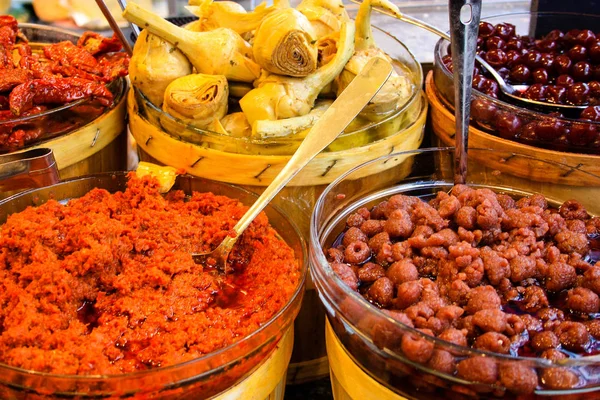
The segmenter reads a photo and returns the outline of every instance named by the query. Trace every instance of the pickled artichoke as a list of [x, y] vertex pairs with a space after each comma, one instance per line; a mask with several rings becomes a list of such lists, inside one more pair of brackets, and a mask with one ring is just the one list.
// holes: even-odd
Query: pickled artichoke
[[296, 9], [307, 17], [314, 29], [317, 39], [340, 30], [342, 22], [349, 20], [349, 18], [342, 1], [340, 0], [303, 0]]
[[248, 137], [252, 134], [252, 129], [246, 117], [243, 112], [236, 112], [227, 115], [220, 120], [221, 125], [228, 134], [235, 137]]
[[162, 106], [165, 89], [175, 79], [191, 74], [192, 70], [192, 66], [188, 59], [179, 51], [173, 48], [171, 44], [154, 35], [143, 30], [137, 40], [133, 50], [133, 54], [129, 66], [129, 76], [133, 86], [137, 88], [155, 105], [159, 107]]
[[298, 78], [276, 75], [264, 74], [255, 83], [256, 88], [252, 90], [240, 100], [240, 105], [250, 124], [260, 120], [275, 120], [300, 116], [308, 114], [312, 108], [319, 93], [326, 86], [341, 72], [354, 51], [354, 24], [349, 21], [343, 23], [340, 32], [340, 40], [338, 44], [338, 50], [332, 61], [303, 78]]
[[308, 131], [331, 105], [333, 101], [327, 100], [323, 100], [316, 103], [313, 109], [307, 114], [302, 116], [294, 117], [276, 121], [264, 120], [256, 121], [252, 128], [252, 136], [264, 139], [297, 135], [295, 137], [300, 139], [304, 137]]
[[167, 87], [164, 97], [163, 110], [173, 116], [189, 124], [202, 129], [207, 129], [211, 126], [214, 131], [215, 129], [213, 125], [215, 120], [219, 120], [227, 114], [228, 108], [228, 96], [229, 92], [226, 78], [220, 75], [192, 74], [187, 76], [176, 79]]
[[263, 68], [272, 73], [296, 77], [303, 77], [315, 71], [317, 67], [317, 50], [314, 44], [316, 39], [312, 26], [303, 14], [292, 8], [276, 11], [264, 19], [256, 31], [253, 40], [253, 53], [255, 61]]
[[176, 168], [168, 166], [161, 166], [151, 163], [142, 161], [139, 162], [135, 172], [137, 177], [141, 178], [148, 175], [155, 177], [159, 181], [159, 185], [158, 191], [161, 193], [168, 193], [175, 183], [176, 178], [178, 174], [178, 170]]
[[192, 30], [204, 32], [220, 28], [229, 28], [241, 34], [255, 30], [260, 24], [263, 19], [271, 13], [277, 10], [276, 6], [267, 7], [266, 3], [262, 3], [255, 8], [252, 12], [247, 12], [242, 5], [232, 1], [192, 0], [186, 8], [200, 19], [194, 22]]
[[[336, 78], [337, 94], [339, 95], [362, 69], [372, 57], [382, 57], [393, 63], [390, 57], [377, 47], [374, 41], [370, 18], [373, 5], [382, 8], [395, 15], [400, 15], [398, 8], [388, 0], [364, 0], [359, 9], [356, 20], [355, 52], [340, 75]], [[370, 119], [381, 119], [381, 116], [395, 111], [410, 98], [414, 89], [412, 82], [407, 76], [402, 76], [395, 70], [387, 81], [368, 106], [360, 114]]]
[[230, 80], [246, 82], [253, 82], [260, 74], [260, 66], [252, 60], [252, 47], [236, 32], [227, 28], [220, 28], [207, 32], [193, 32], [176, 26], [161, 18], [155, 14], [142, 8], [134, 3], [129, 2], [123, 14], [124, 18], [133, 23], [145, 28], [150, 32], [171, 43], [175, 49], [181, 50], [187, 57], [199, 73], [217, 75], [223, 75]]

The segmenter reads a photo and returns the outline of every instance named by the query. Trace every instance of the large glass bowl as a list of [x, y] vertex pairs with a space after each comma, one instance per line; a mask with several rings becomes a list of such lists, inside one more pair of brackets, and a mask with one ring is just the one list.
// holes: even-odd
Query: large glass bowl
[[[572, 117], [556, 117], [491, 97], [473, 88], [471, 108], [471, 124], [490, 134], [529, 145], [554, 150], [582, 153], [600, 154], [600, 122], [581, 121]], [[600, 32], [600, 15], [591, 15], [571, 13], [515, 13], [480, 18], [494, 25], [505, 22], [515, 25], [517, 34], [523, 36], [527, 35], [538, 38], [556, 28], [565, 32], [571, 29], [590, 29], [596, 32]], [[434, 62], [434, 82], [442, 100], [449, 109], [453, 110], [454, 96], [453, 75], [441, 60], [449, 54], [449, 42], [441, 39], [436, 43]], [[547, 126], [557, 125], [556, 134], [552, 131], [547, 134], [533, 133], [541, 123]]]
[[[555, 362], [540, 358], [515, 357], [458, 346], [432, 336], [428, 336], [393, 319], [347, 286], [330, 267], [323, 250], [331, 247], [344, 228], [348, 215], [361, 207], [370, 207], [395, 194], [405, 194], [427, 198], [439, 191], [447, 191], [453, 186], [454, 166], [454, 148], [436, 148], [394, 154], [371, 161], [342, 175], [325, 190], [317, 203], [311, 219], [310, 246], [310, 259], [311, 275], [326, 309], [328, 318], [335, 333], [355, 363], [382, 385], [409, 399], [433, 400], [444, 399], [480, 399], [497, 398], [516, 399], [559, 398], [552, 396], [574, 395], [568, 399], [585, 399], [600, 398], [600, 359], [594, 356], [567, 359]], [[432, 369], [427, 364], [413, 361], [405, 356], [398, 344], [406, 333], [421, 338], [435, 348], [446, 350], [458, 360], [479, 356], [493, 360], [494, 364], [511, 368], [517, 365], [533, 368], [540, 378], [547, 372], [558, 374], [571, 370], [579, 379], [579, 383], [571, 389], [548, 389], [542, 377], [535, 393], [517, 395], [499, 381], [493, 384], [484, 384], [470, 381]], [[517, 197], [533, 193], [543, 193], [552, 205], [571, 198], [579, 199], [590, 213], [599, 213], [597, 198], [600, 194], [600, 185], [578, 188], [514, 177], [496, 168], [489, 168], [479, 161], [489, 157], [493, 150], [470, 149], [469, 171], [467, 183], [475, 187], [485, 187]], [[385, 181], [381, 179], [375, 182], [363, 177], [360, 170], [372, 164], [385, 163], [392, 159], [403, 162], [397, 166], [398, 173]], [[541, 168], [563, 168], [560, 164], [538, 160]], [[519, 158], [515, 153], [506, 157]]]
[[[410, 98], [392, 113], [381, 117], [375, 116], [371, 118], [357, 117], [349, 126], [325, 151], [340, 151], [363, 146], [383, 139], [402, 131], [415, 122], [421, 111], [424, 100], [422, 96], [423, 76], [421, 66], [409, 50], [405, 47], [403, 43], [389, 33], [375, 27], [373, 31], [375, 43], [389, 55], [394, 62], [394, 67], [399, 74], [407, 76], [412, 82], [414, 89]], [[258, 155], [288, 155], [293, 154], [303, 138], [297, 135], [286, 137], [265, 139], [249, 137], [234, 137], [195, 127], [165, 112], [154, 104], [138, 90], [134, 89], [140, 116], [149, 122], [163, 130], [174, 138], [212, 149], [230, 153]], [[231, 99], [229, 112], [237, 111], [238, 106], [235, 99]]]
[[[294, 251], [300, 267], [300, 278], [298, 286], [286, 305], [257, 331], [220, 350], [181, 364], [121, 375], [103, 376], [69, 376], [35, 372], [0, 364], [0, 399], [54, 399], [67, 398], [90, 399], [94, 398], [171, 399], [204, 399], [213, 397], [239, 382], [255, 370], [272, 352], [279, 341], [292, 325], [301, 305], [307, 268], [306, 244], [296, 227], [284, 213], [269, 205], [265, 210], [271, 224]], [[0, 203], [0, 223], [4, 222], [8, 215], [24, 210], [28, 206], [39, 205], [50, 199], [65, 200], [82, 196], [94, 188], [104, 188], [110, 192], [123, 191], [126, 186], [126, 172], [101, 174], [70, 180], [55, 185], [18, 194]], [[256, 195], [232, 185], [186, 176], [179, 176], [174, 188], [189, 194], [193, 191], [210, 192], [235, 198], [248, 205], [255, 201]]]
[[[29, 116], [18, 117], [0, 121], [0, 136], [9, 135], [20, 130], [24, 131], [26, 135], [23, 143], [17, 144], [13, 143], [4, 145], [0, 144], [0, 153], [15, 151], [27, 146], [41, 143], [85, 126], [110, 110], [117, 105], [125, 94], [127, 89], [127, 84], [125, 78], [118, 78], [107, 86], [114, 96], [113, 107], [105, 107], [93, 99], [82, 99], [59, 106], [53, 107], [41, 113]], [[80, 36], [79, 34], [58, 28], [43, 25], [23, 23], [18, 27], [28, 39], [33, 52], [42, 52], [43, 45], [65, 41], [69, 41], [76, 44]]]

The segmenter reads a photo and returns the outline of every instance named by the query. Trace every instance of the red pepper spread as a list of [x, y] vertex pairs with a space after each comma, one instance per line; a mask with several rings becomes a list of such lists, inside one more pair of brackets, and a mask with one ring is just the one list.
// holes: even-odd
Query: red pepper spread
[[52, 200], [37, 208], [30, 207], [10, 217], [0, 229], [0, 362], [31, 370], [61, 374], [119, 374], [179, 363], [202, 356], [231, 344], [259, 328], [285, 305], [299, 284], [299, 266], [291, 248], [278, 237], [263, 213], [254, 221], [238, 241], [232, 255], [235, 271], [225, 276], [212, 269], [194, 263], [189, 253], [209, 251], [221, 241], [247, 208], [237, 200], [208, 193], [195, 193], [187, 199], [183, 192], [173, 191], [164, 197], [157, 192], [157, 182], [148, 178], [139, 179], [131, 175], [127, 190], [113, 194], [101, 189], [94, 189], [87, 194], [64, 205]]

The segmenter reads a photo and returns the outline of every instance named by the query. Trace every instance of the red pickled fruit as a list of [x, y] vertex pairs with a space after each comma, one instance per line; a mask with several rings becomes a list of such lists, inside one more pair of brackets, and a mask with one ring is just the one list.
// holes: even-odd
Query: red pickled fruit
[[513, 114], [508, 112], [498, 112], [496, 118], [495, 127], [499, 135], [500, 136], [507, 139], [514, 139], [520, 132], [522, 124], [520, 118]]
[[537, 124], [537, 122], [531, 122], [526, 125], [523, 128], [519, 136], [519, 139], [526, 142], [532, 142], [537, 140], [537, 137], [535, 131]]
[[538, 83], [539, 84], [534, 84], [529, 87], [523, 94], [523, 98], [524, 97], [528, 99], [538, 101], [545, 101], [546, 99], [546, 86]]
[[485, 57], [486, 61], [496, 69], [503, 67], [506, 63], [507, 59], [506, 54], [503, 50], [499, 49], [492, 49], [487, 52]]
[[523, 42], [519, 38], [515, 37], [508, 39], [506, 43], [506, 49], [509, 50], [520, 50], [524, 48], [524, 46]]
[[522, 57], [521, 52], [517, 50], [512, 49], [507, 51], [506, 52], [506, 66], [510, 68], [514, 67], [516, 65], [520, 64], [522, 61]]
[[474, 75], [472, 81], [472, 87], [477, 90], [482, 91], [484, 91], [487, 86], [487, 81], [488, 79], [483, 76], [478, 74], [479, 75]]
[[513, 24], [505, 23], [500, 23], [496, 25], [494, 30], [494, 34], [499, 36], [504, 39], [507, 40], [512, 37], [515, 36], [515, 32], [516, 28]]
[[546, 101], [557, 104], [564, 104], [566, 99], [566, 95], [567, 89], [561, 86], [551, 85], [546, 88]]
[[576, 44], [576, 45], [570, 48], [567, 52], [568, 57], [570, 57], [572, 61], [576, 62], [579, 61], [583, 61], [587, 59], [588, 57], [588, 51], [586, 47], [582, 45], [578, 44]]
[[545, 40], [560, 41], [564, 38], [565, 35], [561, 30], [555, 29], [551, 31], [545, 36], [544, 37]]
[[590, 91], [589, 87], [586, 83], [582, 82], [577, 82], [567, 88], [566, 98], [569, 103], [575, 105], [584, 105], [588, 103]]
[[525, 64], [520, 64], [513, 67], [510, 71], [509, 77], [512, 81], [518, 83], [527, 83], [531, 77], [531, 71]]
[[588, 54], [593, 63], [600, 63], [600, 41], [597, 41], [591, 45], [588, 49]]
[[562, 54], [564, 55], [559, 55], [554, 58], [554, 61], [553, 66], [557, 74], [561, 75], [562, 74], [566, 74], [570, 72], [570, 69], [573, 63], [571, 59], [566, 55]]
[[577, 146], [584, 146], [588, 145], [592, 143], [597, 139], [598, 133], [596, 125], [592, 123], [578, 122], [573, 122], [567, 134], [567, 138], [570, 143]]
[[482, 21], [479, 24], [479, 28], [478, 35], [483, 37], [487, 37], [492, 35], [493, 34], [495, 29], [494, 25], [488, 22]]
[[542, 66], [541, 61], [541, 54], [539, 51], [535, 50], [531, 50], [524, 56], [523, 60], [525, 65], [532, 69], [540, 68]]
[[596, 122], [600, 122], [600, 106], [589, 106], [591, 107], [586, 107], [582, 112], [580, 116], [581, 119], [584, 119]]
[[533, 71], [532, 75], [534, 83], [547, 84], [549, 80], [549, 76], [547, 70], [543, 68], [540, 68]]
[[496, 116], [497, 111], [497, 107], [490, 101], [483, 99], [476, 99], [471, 102], [471, 116], [475, 121], [485, 123], [489, 123], [493, 121]]
[[576, 81], [587, 82], [592, 79], [592, 69], [590, 63], [586, 61], [580, 61], [572, 66], [571, 70], [571, 74]]
[[585, 30], [581, 30], [577, 36], [576, 39], [576, 43], [587, 47], [593, 44], [596, 40], [596, 35], [591, 30], [587, 29]]
[[559, 86], [568, 87], [574, 84], [575, 80], [569, 75], [564, 74], [557, 77], [555, 83]]
[[535, 132], [537, 137], [542, 140], [548, 141], [552, 141], [560, 137], [566, 133], [565, 127], [563, 123], [556, 118], [545, 118], [538, 122], [535, 128]]
[[590, 97], [600, 98], [600, 82], [596, 81], [591, 81], [587, 83], [590, 89]]
[[554, 64], [554, 55], [549, 53], [543, 53], [541, 57], [540, 64], [541, 62], [542, 67], [547, 69], [549, 74], [552, 75], [552, 68]]
[[563, 39], [564, 43], [568, 46], [572, 46], [576, 43], [576, 39], [580, 31], [581, 30], [575, 29], [571, 29], [573, 30], [569, 30], [564, 36]]
[[549, 53], [554, 52], [558, 49], [558, 45], [556, 41], [552, 40], [536, 40], [535, 45], [536, 49], [544, 53]]
[[511, 71], [507, 68], [505, 67], [501, 67], [497, 69], [497, 73], [506, 81], [508, 79], [510, 72]]
[[491, 36], [485, 41], [485, 45], [487, 50], [498, 49], [505, 49], [506, 47], [506, 41], [500, 37], [498, 36]]

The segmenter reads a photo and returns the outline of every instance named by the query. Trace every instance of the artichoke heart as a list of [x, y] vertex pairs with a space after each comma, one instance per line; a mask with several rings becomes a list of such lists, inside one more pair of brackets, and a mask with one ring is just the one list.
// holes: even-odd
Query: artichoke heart
[[[395, 15], [401, 16], [397, 6], [387, 0], [364, 0], [359, 9], [356, 20], [355, 53], [347, 64], [342, 72], [336, 79], [337, 95], [341, 93], [361, 70], [372, 57], [381, 57], [394, 64], [393, 60], [375, 44], [371, 25], [371, 11], [373, 6], [380, 7]], [[381, 119], [382, 115], [393, 113], [409, 100], [415, 89], [409, 77], [400, 74], [395, 69], [388, 80], [372, 100], [368, 106], [364, 108], [360, 115], [368, 119]]]
[[317, 67], [317, 50], [314, 44], [316, 38], [312, 26], [303, 14], [292, 8], [276, 11], [264, 19], [256, 31], [253, 41], [253, 53], [255, 61], [263, 68], [272, 73], [296, 77], [303, 77], [315, 71]]
[[318, 38], [328, 35], [334, 32], [339, 32], [342, 22], [350, 19], [345, 8], [341, 0], [303, 0], [297, 7], [298, 11], [305, 15], [313, 27]]
[[189, 124], [202, 129], [208, 128], [215, 120], [219, 120], [227, 114], [228, 106], [228, 97], [229, 93], [227, 81], [225, 77], [220, 75], [192, 74], [187, 76], [176, 79], [168, 86], [165, 92], [163, 107], [164, 111], [181, 120]]
[[141, 178], [148, 175], [155, 177], [159, 183], [159, 187], [158, 189], [159, 193], [168, 193], [175, 183], [177, 175], [182, 173], [184, 171], [178, 171], [176, 168], [168, 166], [161, 166], [151, 163], [142, 161], [139, 162], [135, 172], [137, 177]]
[[252, 136], [263, 139], [273, 138], [277, 138], [293, 136], [298, 139], [303, 139], [310, 129], [329, 107], [333, 101], [329, 100], [323, 100], [316, 103], [314, 108], [308, 114], [300, 116], [275, 121], [267, 120], [263, 120], [255, 121], [252, 127]]
[[186, 7], [191, 13], [199, 17], [199, 20], [193, 23], [193, 30], [203, 32], [213, 30], [220, 27], [229, 28], [241, 34], [255, 30], [260, 24], [263, 19], [271, 13], [277, 10], [278, 6], [272, 6], [268, 7], [264, 2], [259, 5], [251, 12], [247, 12], [242, 5], [232, 1], [226, 1], [200, 0], [198, 1], [189, 1], [190, 5]]
[[133, 86], [137, 88], [155, 105], [159, 107], [162, 106], [165, 89], [172, 81], [180, 77], [188, 75], [192, 72], [192, 65], [184, 55], [169, 43], [156, 36], [151, 34], [145, 30], [143, 30], [137, 40], [133, 50], [133, 54], [129, 66], [129, 76]]
[[234, 137], [251, 137], [252, 129], [246, 117], [243, 112], [236, 112], [227, 115], [220, 120], [220, 122], [226, 132], [230, 135]]
[[338, 50], [333, 60], [304, 78], [284, 77], [286, 76], [264, 74], [255, 83], [256, 88], [247, 93], [240, 101], [240, 106], [251, 125], [257, 120], [274, 120], [295, 117], [308, 114], [312, 108], [318, 95], [342, 70], [354, 52], [354, 24], [349, 21], [345, 21], [340, 31], [340, 39], [338, 43]]
[[247, 82], [253, 82], [260, 74], [260, 66], [252, 60], [252, 47], [236, 32], [227, 28], [220, 28], [206, 32], [195, 32], [178, 27], [163, 19], [157, 15], [131, 2], [129, 2], [122, 16], [129, 21], [145, 28], [150, 32], [171, 43], [173, 47], [182, 51], [199, 73], [218, 75], [224, 75], [228, 80]]

